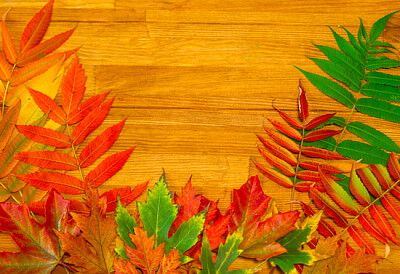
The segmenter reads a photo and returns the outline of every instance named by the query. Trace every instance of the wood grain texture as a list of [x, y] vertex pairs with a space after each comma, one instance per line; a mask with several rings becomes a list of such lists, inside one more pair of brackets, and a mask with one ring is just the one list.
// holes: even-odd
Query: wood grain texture
[[[110, 96], [115, 96], [115, 102], [106, 121], [87, 141], [92, 139], [105, 128], [127, 117], [127, 122], [111, 153], [137, 145], [130, 159], [122, 171], [100, 188], [100, 193], [115, 187], [138, 184], [150, 179], [151, 187], [165, 168], [170, 191], [178, 192], [192, 174], [192, 183], [198, 192], [220, 202], [221, 208], [226, 209], [231, 199], [231, 190], [243, 184], [250, 175], [260, 175], [251, 163], [251, 157], [261, 161], [256, 148], [257, 140], [255, 133], [263, 134], [262, 125], [267, 123], [266, 118], [281, 120], [272, 107], [272, 100], [280, 108], [295, 115], [298, 81], [301, 77], [310, 103], [311, 117], [334, 111], [340, 116], [346, 117], [348, 110], [324, 95], [309, 83], [293, 65], [315, 72], [320, 71], [306, 56], [322, 57], [311, 42], [334, 46], [334, 40], [327, 26], [344, 26], [354, 33], [357, 29], [361, 16], [367, 29], [380, 17], [400, 8], [398, 0], [379, 1], [365, 0], [305, 1], [237, 0], [57, 0], [47, 38], [76, 26], [76, 31], [62, 49], [82, 46], [78, 54], [88, 77], [87, 96], [111, 90]], [[24, 27], [31, 17], [46, 1], [15, 0], [0, 2], [0, 13], [12, 7], [6, 19], [13, 39], [19, 40]], [[279, 210], [289, 210], [290, 192], [261, 176], [262, 186], [268, 195], [277, 199]], [[356, 114], [353, 119], [368, 122], [396, 140], [400, 140], [400, 127], [395, 124]], [[393, 245], [389, 258], [380, 263], [380, 273], [394, 273], [400, 270], [400, 248]], [[400, 48], [400, 15], [395, 15], [389, 22], [382, 37]], [[17, 250], [7, 234], [0, 236], [0, 250]], [[240, 259], [234, 267], [254, 267], [257, 262]], [[309, 201], [308, 194], [296, 193], [296, 199]], [[377, 253], [383, 256], [385, 246], [377, 244]], [[391, 221], [400, 237], [400, 226]], [[266, 263], [260, 273], [269, 273]], [[393, 71], [400, 76], [400, 70]]]

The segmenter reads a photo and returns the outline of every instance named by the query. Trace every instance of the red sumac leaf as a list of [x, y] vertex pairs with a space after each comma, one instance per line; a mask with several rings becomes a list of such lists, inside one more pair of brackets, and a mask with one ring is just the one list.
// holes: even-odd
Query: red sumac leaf
[[315, 171], [303, 170], [297, 173], [297, 177], [302, 180], [317, 182], [321, 182], [321, 179], [319, 173]]
[[93, 188], [98, 187], [111, 177], [121, 169], [128, 159], [135, 147], [129, 149], [112, 155], [108, 157], [104, 160], [93, 170], [85, 177], [85, 183]]
[[303, 125], [296, 119], [292, 117], [288, 114], [280, 110], [274, 106], [273, 106], [274, 108], [280, 115], [283, 119], [293, 126], [299, 129], [302, 129], [303, 127]]
[[[327, 222], [323, 219], [321, 218], [317, 229], [321, 235], [322, 234], [325, 237], [330, 237], [336, 235], [336, 232], [334, 228]], [[306, 204], [302, 202], [301, 203], [303, 208], [306, 215], [307, 216], [311, 216], [315, 214], [315, 212], [311, 207]]]
[[305, 91], [302, 86], [299, 80], [299, 90], [298, 103], [299, 111], [300, 115], [304, 122], [307, 118], [308, 118], [309, 114], [308, 102], [306, 96]]
[[313, 119], [309, 122], [307, 124], [305, 127], [306, 130], [310, 130], [322, 124], [332, 118], [336, 113], [333, 113], [329, 114], [325, 114], [317, 117]]
[[300, 181], [295, 184], [295, 189], [302, 192], [309, 192], [311, 187], [313, 187], [319, 191], [321, 192], [325, 192], [325, 188], [323, 187], [322, 183], [318, 182], [308, 181]]
[[319, 168], [326, 173], [331, 174], [338, 174], [345, 173], [345, 171], [339, 169], [331, 165], [325, 164], [310, 160], [302, 160], [299, 165], [302, 167], [302, 168], [310, 170], [318, 171], [318, 167]]
[[15, 125], [16, 121], [17, 121], [21, 105], [20, 100], [17, 100], [15, 104], [8, 109], [3, 118], [0, 122], [0, 151], [2, 151], [5, 147], [9, 140], [13, 132]]
[[361, 248], [365, 248], [365, 252], [368, 254], [375, 254], [375, 250], [373, 245], [372, 244], [368, 239], [364, 233], [357, 227], [353, 225], [351, 226], [350, 226], [348, 230], [350, 235], [354, 240]]
[[84, 93], [86, 89], [85, 85], [86, 81], [86, 77], [83, 69], [81, 64], [80, 64], [77, 56], [75, 56], [67, 72], [62, 81], [61, 85], [62, 105], [65, 112], [68, 116], [74, 109], [78, 107], [79, 104], [83, 97]]
[[52, 188], [56, 190], [61, 193], [72, 194], [81, 194], [86, 186], [83, 182], [76, 178], [72, 176], [65, 174], [54, 172], [46, 172], [40, 171], [42, 172], [37, 172], [28, 174], [24, 174], [16, 175], [15, 176], [29, 184], [37, 188], [48, 191]]
[[265, 130], [268, 134], [275, 142], [289, 150], [295, 153], [298, 153], [299, 151], [299, 145], [294, 142], [293, 140], [282, 134], [274, 130], [269, 129], [265, 127], [264, 128]]
[[28, 138], [36, 142], [48, 145], [59, 148], [64, 148], [71, 147], [71, 142], [68, 136], [64, 134], [54, 130], [37, 126], [27, 125], [17, 125], [17, 130]]
[[71, 125], [76, 123], [80, 121], [84, 118], [91, 112], [98, 107], [105, 98], [108, 95], [109, 91], [106, 92], [92, 97], [88, 99], [82, 103], [69, 114], [68, 119], [68, 124]]
[[299, 131], [295, 129], [292, 127], [288, 126], [276, 121], [270, 120], [268, 119], [273, 126], [279, 131], [297, 140], [302, 140], [302, 136]]
[[322, 158], [328, 160], [342, 160], [347, 159], [347, 158], [339, 154], [340, 153], [330, 151], [325, 149], [314, 147], [303, 147], [302, 151], [302, 155], [303, 154], [310, 157]]
[[265, 139], [258, 135], [257, 134], [258, 139], [263, 143], [264, 147], [268, 149], [271, 153], [293, 166], [297, 164], [297, 160], [295, 156], [289, 151], [287, 149], [280, 146], [275, 143]]
[[55, 122], [61, 125], [64, 125], [66, 120], [66, 116], [63, 110], [48, 96], [44, 94], [29, 87], [27, 87], [27, 88], [38, 107], [45, 113], [49, 113], [49, 118]]
[[50, 21], [52, 13], [53, 5], [54, 0], [50, 0], [39, 12], [34, 15], [34, 16], [27, 25], [22, 35], [20, 43], [20, 51], [23, 52], [32, 48], [40, 43], [44, 36], [48, 28]]
[[324, 139], [328, 137], [333, 136], [340, 133], [342, 131], [340, 130], [318, 129], [320, 130], [316, 130], [309, 133], [304, 137], [304, 141], [316, 141]]
[[78, 160], [80, 167], [85, 168], [91, 164], [102, 155], [111, 147], [118, 137], [121, 131], [126, 119], [124, 119], [119, 123], [107, 129], [93, 140], [83, 149], [78, 158]]
[[372, 236], [383, 243], [388, 244], [388, 243], [384, 235], [383, 236], [380, 230], [376, 227], [374, 222], [369, 216], [364, 213], [359, 216], [359, 222], [366, 231]]
[[0, 79], [5, 82], [9, 80], [11, 76], [11, 68], [9, 64], [5, 58], [1, 53], [0, 56]]
[[386, 217], [382, 209], [382, 207], [376, 204], [373, 204], [369, 209], [372, 217], [383, 233], [386, 237], [394, 243], [398, 245], [400, 244], [393, 229], [393, 228]]
[[293, 176], [295, 175], [295, 171], [293, 167], [291, 165], [277, 157], [273, 155], [273, 154], [258, 147], [258, 149], [261, 155], [273, 166], [279, 170], [283, 173], [288, 176]]
[[107, 115], [111, 107], [114, 98], [113, 98], [108, 101], [104, 103], [94, 110], [88, 115], [77, 125], [72, 134], [71, 138], [74, 145], [80, 144], [80, 143], [84, 141], [87, 136], [98, 127], [99, 127]]
[[388, 169], [391, 176], [396, 180], [400, 180], [400, 166], [398, 161], [394, 153], [392, 152], [388, 160]]
[[387, 194], [381, 198], [382, 203], [385, 208], [397, 223], [400, 224], [400, 208], [390, 194]]
[[6, 14], [4, 14], [1, 20], [1, 26], [2, 40], [3, 50], [8, 60], [12, 65], [16, 62], [17, 54], [15, 46], [13, 42], [10, 34], [6, 26], [5, 21]]
[[288, 177], [277, 171], [267, 167], [265, 167], [262, 165], [254, 161], [253, 162], [258, 170], [265, 176], [271, 180], [282, 186], [289, 188], [293, 187], [293, 183]]
[[30, 211], [31, 211], [36, 214], [43, 216], [45, 216], [46, 210], [45, 205], [46, 207], [46, 201], [39, 201], [35, 202], [29, 203], [27, 205]]
[[58, 152], [54, 151], [24, 151], [26, 152], [16, 153], [15, 158], [26, 163], [39, 167], [43, 168], [69, 171], [78, 169], [75, 158], [72, 157], [63, 153]]

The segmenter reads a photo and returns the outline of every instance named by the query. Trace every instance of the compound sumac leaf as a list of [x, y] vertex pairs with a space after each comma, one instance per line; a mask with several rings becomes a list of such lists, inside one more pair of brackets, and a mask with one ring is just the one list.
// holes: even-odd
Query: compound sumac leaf
[[25, 125], [17, 125], [17, 130], [28, 138], [36, 142], [55, 147], [60, 148], [64, 148], [71, 147], [71, 142], [68, 136], [64, 134], [54, 130], [48, 128], [44, 128], [39, 126]]

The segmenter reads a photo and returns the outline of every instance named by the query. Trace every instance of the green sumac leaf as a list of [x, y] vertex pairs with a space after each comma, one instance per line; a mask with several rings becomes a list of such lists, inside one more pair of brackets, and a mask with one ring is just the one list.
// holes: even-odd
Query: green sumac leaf
[[378, 84], [368, 83], [364, 85], [362, 89], [362, 93], [367, 96], [374, 97], [376, 98], [394, 102], [400, 102], [400, 89], [397, 87], [390, 86]]
[[338, 153], [346, 157], [356, 160], [362, 159], [362, 163], [373, 164], [381, 164], [386, 165], [388, 159], [390, 155], [382, 150], [376, 147], [363, 143], [357, 141], [347, 140], [343, 140], [339, 145], [337, 149]]
[[340, 127], [344, 127], [346, 123], [346, 120], [342, 117], [337, 116], [333, 116], [333, 117], [329, 119], [329, 120], [322, 124], [314, 128], [314, 130], [319, 129], [327, 125], [336, 125]]
[[155, 234], [155, 246], [157, 246], [168, 239], [168, 232], [171, 226], [177, 215], [178, 210], [177, 206], [173, 205], [170, 192], [168, 190], [164, 174], [163, 174], [152, 190], [148, 190], [147, 197], [147, 202], [143, 203], [137, 202], [138, 210], [145, 229], [148, 234], [148, 238]]
[[387, 53], [389, 52], [393, 53], [394, 52], [389, 49], [385, 48], [370, 48], [368, 51], [368, 53], [373, 54], [383, 53]]
[[296, 67], [299, 70], [306, 76], [309, 81], [321, 91], [327, 95], [338, 101], [348, 107], [351, 108], [355, 101], [354, 97], [348, 90], [337, 83], [325, 77], [312, 73], [308, 72]]
[[347, 127], [348, 131], [356, 135], [372, 145], [384, 150], [392, 152], [400, 153], [400, 147], [385, 134], [367, 125], [360, 122], [350, 122]]
[[399, 67], [400, 65], [400, 61], [395, 60], [387, 58], [388, 57], [384, 57], [376, 60], [372, 60], [367, 63], [366, 68], [368, 70], [374, 70], [384, 68], [392, 68]]
[[309, 146], [316, 147], [324, 149], [331, 151], [336, 147], [336, 140], [333, 138], [335, 137], [330, 137], [317, 141], [310, 142], [304, 141], [303, 144], [305, 146]]
[[329, 27], [334, 36], [335, 39], [338, 45], [341, 50], [355, 61], [363, 65], [364, 63], [365, 65], [365, 59], [364, 59], [362, 54], [351, 45], [351, 44], [338, 34], [330, 27]]
[[367, 50], [361, 47], [352, 33], [349, 32], [346, 28], [342, 27], [341, 28], [345, 30], [349, 39], [350, 42], [355, 49], [357, 49], [364, 57], [367, 53]]
[[343, 66], [328, 60], [315, 58], [309, 58], [313, 61], [325, 72], [332, 77], [337, 80], [345, 84], [351, 89], [357, 91], [360, 89], [361, 85], [360, 77], [359, 77], [353, 72], [344, 67]]
[[388, 74], [380, 72], [375, 71], [371, 71], [366, 74], [366, 80], [371, 83], [381, 84], [386, 85], [394, 86], [396, 87], [400, 86], [400, 76]]
[[392, 104], [388, 102], [380, 100], [373, 98], [362, 98], [357, 101], [356, 109], [360, 112], [371, 116], [398, 123], [400, 123], [400, 107]]
[[363, 41], [363, 36], [367, 35], [366, 34], [366, 32], [364, 26], [363, 26], [361, 18], [360, 19], [360, 25], [358, 33], [358, 39], [360, 46], [364, 48], [367, 52], [370, 47], [367, 44], [367, 43]]
[[321, 45], [314, 45], [328, 58], [332, 61], [343, 66], [345, 66], [350, 70], [354, 72], [361, 79], [362, 79], [364, 75], [364, 71], [363, 66], [362, 66], [358, 63], [354, 62], [353, 59], [348, 56], [344, 53], [336, 49], [329, 47]]
[[395, 47], [389, 43], [380, 41], [373, 41], [371, 44], [371, 46], [378, 47], [384, 47], [391, 48], [395, 49]]
[[387, 22], [391, 16], [398, 12], [399, 11], [395, 11], [381, 18], [373, 24], [373, 25], [370, 32], [370, 39], [372, 40], [376, 40], [381, 34]]
[[165, 249], [165, 253], [168, 254], [172, 249], [177, 248], [180, 254], [183, 255], [183, 253], [192, 247], [198, 241], [198, 237], [201, 232], [204, 228], [203, 226], [205, 221], [205, 217], [203, 213], [193, 216], [193, 217], [186, 222], [182, 223], [182, 224], [175, 233], [174, 235], [169, 238], [166, 242]]
[[118, 196], [116, 209], [115, 211], [116, 213], [115, 218], [117, 225], [117, 232], [120, 238], [124, 241], [126, 245], [132, 248], [136, 248], [129, 236], [129, 234], [133, 234], [133, 228], [138, 225], [137, 224], [134, 218], [130, 215], [128, 211], [123, 205], [120, 200], [120, 197]]
[[[364, 26], [361, 18], [359, 18], [360, 22], [360, 26], [359, 31], [364, 38], [368, 45], [369, 43], [370, 45], [370, 40]], [[359, 41], [361, 44], [361, 40], [359, 36]]]

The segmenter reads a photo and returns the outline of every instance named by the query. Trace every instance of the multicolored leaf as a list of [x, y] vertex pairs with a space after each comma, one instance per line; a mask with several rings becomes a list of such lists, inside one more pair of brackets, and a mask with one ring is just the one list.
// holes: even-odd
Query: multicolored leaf
[[271, 168], [267, 167], [264, 166], [258, 163], [253, 160], [253, 162], [257, 169], [265, 176], [276, 183], [280, 185], [288, 188], [292, 188], [293, 187], [293, 183], [288, 177], [277, 171]]

